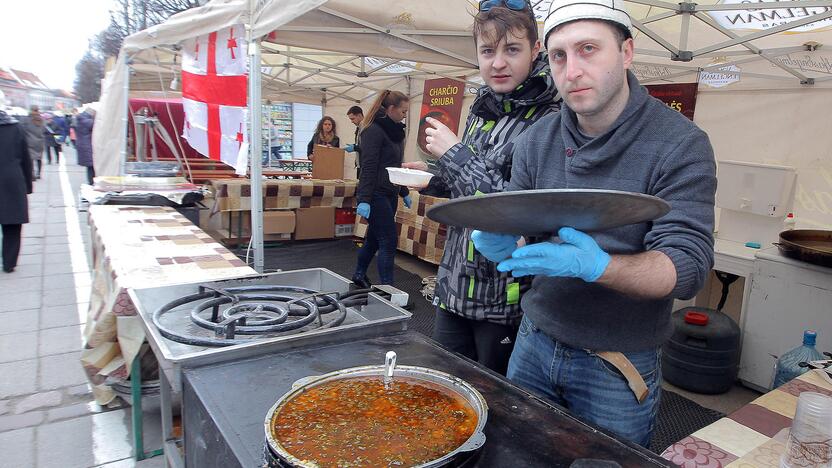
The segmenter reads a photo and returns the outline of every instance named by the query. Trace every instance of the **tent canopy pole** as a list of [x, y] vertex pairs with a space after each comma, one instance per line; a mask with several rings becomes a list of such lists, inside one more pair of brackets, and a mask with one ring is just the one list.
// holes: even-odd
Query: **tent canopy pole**
[[[260, 39], [253, 36], [253, 24], [249, 23], [246, 27], [249, 47], [249, 115], [250, 129], [249, 133], [251, 194], [251, 244], [254, 251], [254, 269], [261, 274], [264, 270], [263, 210], [262, 169], [262, 120]], [[250, 20], [255, 17], [256, 0], [250, 0]]]

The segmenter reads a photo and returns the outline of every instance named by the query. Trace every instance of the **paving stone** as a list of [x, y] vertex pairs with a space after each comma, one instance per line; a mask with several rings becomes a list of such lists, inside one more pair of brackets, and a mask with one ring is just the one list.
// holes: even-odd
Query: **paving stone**
[[[45, 421], [45, 417], [46, 415], [44, 411], [34, 411], [16, 415], [8, 415], [0, 416], [0, 433], [13, 430], [40, 425]], [[45, 448], [48, 445], [44, 445]]]
[[[38, 278], [9, 278], [16, 273], [16, 271], [1, 280], [0, 283], [0, 294], [34, 291], [38, 292], [41, 291], [42, 281]], [[34, 263], [31, 265], [38, 265], [38, 263]], [[18, 263], [18, 267], [22, 266]]]
[[4, 312], [0, 314], [0, 335], [25, 332], [38, 331], [40, 310], [24, 310], [22, 311]]
[[77, 385], [69, 388], [65, 390], [69, 396], [85, 396], [91, 394], [92, 392], [89, 384], [80, 384], [82, 385]]
[[38, 361], [35, 359], [26, 360], [0, 364], [0, 394], [0, 398], [7, 398], [11, 396], [22, 395], [33, 393], [37, 390], [37, 371]]
[[89, 298], [91, 291], [89, 287], [78, 286], [69, 288], [48, 288], [43, 292], [42, 303], [44, 307], [58, 306], [89, 302]]
[[[43, 265], [21, 265], [16, 267], [14, 271], [4, 278], [13, 279], [24, 278], [41, 277], [43, 272]], [[24, 239], [24, 246], [26, 241]]]
[[47, 254], [70, 254], [70, 248], [69, 244], [56, 244], [48, 243], [45, 247], [44, 252]]
[[43, 306], [39, 312], [40, 316], [40, 327], [43, 329], [69, 326], [82, 324], [86, 322], [88, 303], [84, 303], [83, 311], [80, 316], [78, 304], [74, 304], [55, 306]]
[[47, 413], [47, 421], [50, 422], [81, 417], [101, 412], [97, 405], [91, 401], [86, 403], [83, 403], [51, 409]]
[[89, 287], [91, 284], [91, 280], [90, 275], [82, 273], [69, 273], [65, 274], [61, 274], [51, 275], [45, 280], [45, 284], [50, 288], [60, 289], [58, 288], [81, 287]]
[[28, 332], [16, 334], [0, 336], [0, 362], [8, 362], [19, 361], [27, 359], [33, 359], [37, 357], [37, 352], [38, 332]]
[[[44, 259], [44, 263], [48, 265], [57, 264], [72, 263], [72, 255], [68, 252], [63, 253], [49, 253], [45, 254]], [[47, 270], [52, 267], [47, 267], [46, 266]]]
[[83, 326], [71, 326], [67, 327], [44, 329], [39, 332], [39, 339], [38, 356], [45, 356], [69, 353], [82, 349], [82, 340]]
[[28, 240], [22, 243], [20, 254], [21, 255], [40, 254], [44, 252], [44, 245], [41, 243], [32, 242], [32, 240]]
[[0, 454], [0, 468], [26, 468], [35, 466], [35, 428], [26, 428], [0, 433]]
[[82, 366], [80, 359], [81, 352], [77, 350], [81, 347], [77, 347], [76, 351], [64, 354], [60, 354], [52, 356], [45, 356], [40, 358], [40, 364], [38, 384], [38, 391], [43, 391], [52, 390], [65, 387], [76, 386], [87, 383], [87, 378]]
[[47, 285], [49, 281], [49, 277], [56, 275], [80, 272], [89, 272], [90, 265], [85, 261], [84, 264], [77, 265], [72, 263], [52, 264], [44, 267], [44, 277]]
[[37, 393], [28, 396], [21, 400], [15, 405], [14, 414], [20, 414], [28, 412], [34, 409], [54, 407], [60, 405], [63, 400], [62, 393], [58, 391], [51, 391], [47, 392]]
[[3, 294], [2, 302], [2, 306], [0, 306], [0, 312], [4, 312], [17, 311], [31, 309], [39, 309], [42, 302], [42, 293], [39, 291], [28, 291], [24, 292]]
[[37, 450], [37, 467], [82, 467], [97, 466], [127, 459], [132, 455], [132, 440], [130, 434], [130, 410], [111, 411], [43, 425], [38, 428], [36, 439], [37, 446], [49, 449]]
[[39, 264], [43, 263], [44, 258], [42, 254], [30, 254], [28, 255], [19, 255], [17, 262], [17, 265], [26, 265]]

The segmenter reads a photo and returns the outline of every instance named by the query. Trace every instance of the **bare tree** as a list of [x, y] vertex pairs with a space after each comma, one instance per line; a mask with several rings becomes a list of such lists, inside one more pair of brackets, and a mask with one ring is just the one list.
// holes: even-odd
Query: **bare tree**
[[104, 75], [102, 59], [94, 55], [88, 50], [76, 66], [76, 78], [74, 84], [74, 91], [81, 101], [83, 103], [98, 101], [100, 94], [100, 83]]
[[123, 41], [127, 36], [151, 26], [161, 23], [174, 14], [199, 6], [199, 2], [195, 0], [114, 0], [114, 9], [110, 11], [111, 22], [107, 29], [98, 34], [93, 42], [93, 48], [104, 57], [117, 55]]
[[74, 86], [75, 92], [85, 103], [98, 100], [100, 92], [100, 82], [103, 76], [103, 64], [107, 57], [113, 57], [117, 56], [124, 40], [127, 36], [151, 26], [161, 23], [174, 14], [199, 6], [199, 0], [112, 0], [114, 6], [110, 13], [110, 24], [90, 41], [90, 46], [86, 54], [76, 65], [76, 78]]

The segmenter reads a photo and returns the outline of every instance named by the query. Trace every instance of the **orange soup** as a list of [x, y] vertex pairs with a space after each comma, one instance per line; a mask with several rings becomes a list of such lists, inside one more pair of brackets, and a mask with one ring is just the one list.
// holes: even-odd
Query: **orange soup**
[[473, 434], [477, 424], [477, 416], [472, 406], [459, 395], [437, 384], [403, 377], [395, 377], [386, 387], [381, 376], [348, 378], [325, 383], [311, 388], [286, 402], [272, 419], [272, 435], [286, 451], [302, 461], [315, 463], [320, 467], [374, 466], [383, 467], [404, 467], [418, 465], [441, 457], [457, 448]]

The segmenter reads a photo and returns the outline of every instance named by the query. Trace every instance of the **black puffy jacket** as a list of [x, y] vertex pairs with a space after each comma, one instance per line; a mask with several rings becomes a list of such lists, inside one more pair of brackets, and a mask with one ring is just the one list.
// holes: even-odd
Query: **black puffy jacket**
[[370, 203], [374, 194], [392, 196], [396, 195], [405, 196], [410, 192], [406, 187], [396, 186], [389, 181], [388, 173], [385, 168], [390, 167], [402, 167], [405, 138], [404, 124], [394, 122], [382, 113], [378, 113], [372, 124], [360, 133], [360, 142], [361, 148], [359, 165], [361, 169], [357, 195], [358, 203]]

